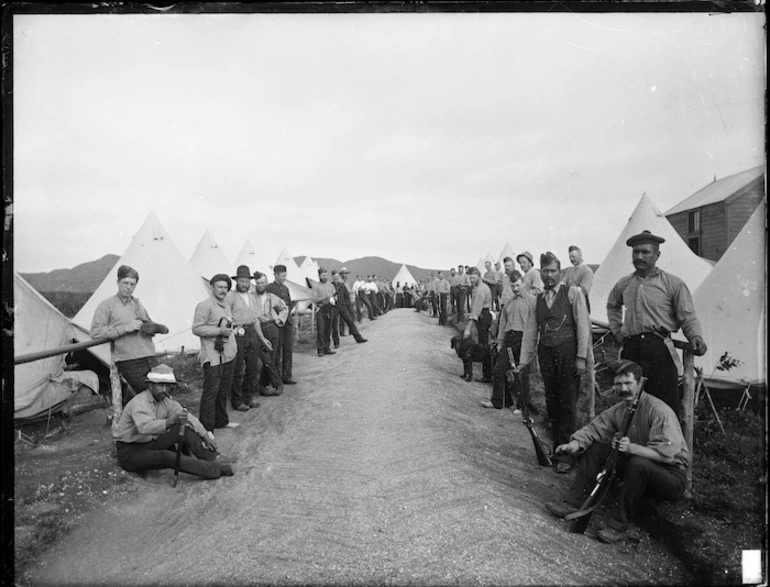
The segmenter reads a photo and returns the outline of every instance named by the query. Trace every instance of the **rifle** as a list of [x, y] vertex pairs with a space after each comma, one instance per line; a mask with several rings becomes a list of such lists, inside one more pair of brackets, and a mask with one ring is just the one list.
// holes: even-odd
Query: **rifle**
[[[185, 424], [180, 423], [178, 437], [177, 442], [176, 457], [175, 461], [173, 487], [175, 488], [177, 484], [181, 458], [182, 446], [184, 443]], [[187, 410], [183, 408], [183, 412], [187, 412]]]
[[520, 397], [522, 405], [523, 421], [531, 435], [539, 466], [548, 467], [552, 466], [552, 462], [544, 448], [534, 428], [534, 423], [529, 412], [529, 394], [527, 389], [520, 381], [518, 372], [516, 370], [517, 365], [511, 348], [506, 345], [510, 363], [513, 368], [508, 372], [512, 374], [513, 380], [520, 391]]
[[605, 461], [603, 468], [597, 475], [594, 487], [578, 511], [572, 513], [565, 516], [565, 521], [573, 521], [570, 531], [574, 533], [584, 533], [587, 527], [593, 512], [603, 501], [607, 495], [614, 476], [619, 453], [618, 443], [620, 439], [627, 435], [629, 428], [642, 394], [647, 378], [641, 377], [638, 391], [630, 406], [626, 407], [624, 418], [620, 428], [613, 437], [616, 441], [615, 446]]

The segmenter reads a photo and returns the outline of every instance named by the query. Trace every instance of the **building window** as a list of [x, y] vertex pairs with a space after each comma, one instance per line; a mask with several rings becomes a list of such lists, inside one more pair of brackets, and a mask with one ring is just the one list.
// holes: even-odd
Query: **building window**
[[700, 255], [700, 237], [689, 237], [688, 240], [688, 246], [696, 255]]
[[688, 233], [696, 233], [700, 232], [700, 209], [689, 211], [688, 218]]

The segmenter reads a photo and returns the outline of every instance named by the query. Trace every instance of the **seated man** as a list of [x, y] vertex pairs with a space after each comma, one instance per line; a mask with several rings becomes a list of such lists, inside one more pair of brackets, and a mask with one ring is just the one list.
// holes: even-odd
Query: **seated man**
[[620, 454], [616, 469], [618, 475], [624, 479], [619, 495], [619, 512], [598, 534], [599, 539], [610, 544], [624, 540], [637, 507], [645, 495], [664, 500], [679, 500], [686, 489], [686, 471], [689, 461], [689, 452], [677, 416], [665, 402], [643, 391], [627, 435], [619, 440], [613, 439], [622, 424], [626, 407], [633, 403], [643, 371], [639, 365], [630, 361], [622, 361], [615, 371], [614, 388], [621, 401], [603, 412], [589, 424], [572, 434], [569, 443], [557, 446], [556, 452], [573, 454], [584, 450], [573, 485], [561, 503], [548, 502], [546, 508], [556, 516], [563, 517], [579, 509], [595, 484], [596, 476], [602, 469], [607, 456], [616, 445]]
[[179, 403], [169, 397], [169, 392], [176, 383], [172, 368], [160, 364], [147, 374], [148, 388], [138, 394], [128, 402], [113, 433], [116, 442], [118, 462], [124, 470], [135, 472], [151, 469], [174, 468], [176, 460], [176, 443], [180, 440], [179, 427], [184, 426], [184, 442], [192, 456], [181, 455], [179, 470], [206, 479], [216, 479], [221, 476], [233, 476], [232, 460], [217, 452], [214, 436], [203, 427], [198, 419], [187, 413]]

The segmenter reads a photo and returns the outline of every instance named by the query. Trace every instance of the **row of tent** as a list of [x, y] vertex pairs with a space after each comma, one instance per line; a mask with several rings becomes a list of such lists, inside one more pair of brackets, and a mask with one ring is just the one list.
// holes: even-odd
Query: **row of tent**
[[[621, 277], [633, 272], [630, 251], [625, 242], [628, 237], [646, 229], [665, 238], [658, 266], [682, 278], [692, 292], [697, 314], [702, 324], [709, 352], [696, 360], [712, 384], [743, 388], [749, 385], [765, 385], [766, 289], [765, 261], [766, 241], [766, 202], [762, 202], [716, 266], [693, 253], [648, 196], [644, 195], [596, 273], [591, 293], [593, 325], [606, 328], [606, 299], [611, 288]], [[158, 353], [197, 349], [200, 341], [190, 331], [195, 305], [209, 295], [208, 276], [244, 263], [252, 269], [271, 274], [272, 265], [247, 242], [234, 264], [228, 262], [209, 232], [205, 235], [189, 262], [173, 242], [155, 215], [151, 213], [115, 266], [126, 264], [136, 268], [141, 276], [135, 292], [153, 318], [169, 326], [168, 335], [155, 335], [154, 340]], [[114, 268], [71, 322], [18, 275], [14, 274], [15, 331], [14, 342], [16, 356], [61, 346], [73, 340], [86, 341], [94, 311], [100, 302], [116, 293], [116, 276]], [[27, 417], [47, 408], [62, 394], [45, 395], [64, 374], [64, 357], [57, 357], [15, 366], [15, 417]], [[306, 305], [310, 297], [307, 279], [317, 267], [309, 256], [298, 266], [284, 249], [274, 264], [286, 264], [292, 296]], [[101, 345], [88, 349], [103, 362], [109, 365], [109, 346]], [[727, 372], [716, 368], [725, 352], [739, 363]], [[394, 281], [414, 283], [414, 279], [403, 265]]]

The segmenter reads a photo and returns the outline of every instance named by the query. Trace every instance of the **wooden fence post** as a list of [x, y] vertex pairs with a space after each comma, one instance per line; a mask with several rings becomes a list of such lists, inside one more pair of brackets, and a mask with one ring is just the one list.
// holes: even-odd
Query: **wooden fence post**
[[[112, 406], [111, 427], [111, 431], [115, 432], [122, 413], [122, 389], [120, 375], [114, 361], [110, 361], [110, 382], [112, 393]], [[115, 442], [113, 439], [113, 455], [117, 456]]]
[[692, 488], [692, 469], [694, 456], [693, 445], [695, 394], [694, 359], [694, 355], [690, 349], [685, 348], [683, 351], [683, 412], [684, 416], [683, 427], [683, 431], [690, 457], [690, 462], [686, 471], [686, 490], [691, 496]]

